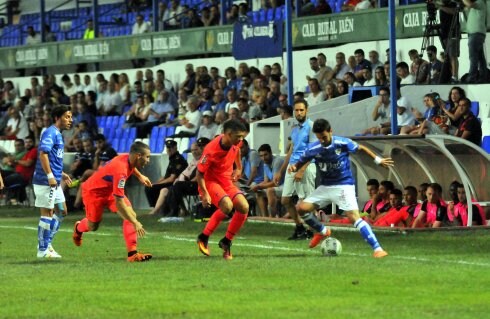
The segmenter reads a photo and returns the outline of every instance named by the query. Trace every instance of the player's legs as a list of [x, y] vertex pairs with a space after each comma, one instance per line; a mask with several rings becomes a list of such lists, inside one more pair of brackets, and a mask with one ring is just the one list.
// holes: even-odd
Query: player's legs
[[230, 214], [234, 211], [233, 215], [230, 222], [225, 235], [219, 242], [219, 247], [223, 249], [223, 258], [227, 260], [231, 260], [233, 258], [231, 253], [231, 249], [232, 241], [238, 232], [244, 224], [247, 218], [249, 207], [248, 203], [244, 195], [236, 187], [232, 186], [227, 189], [227, 191], [233, 199], [233, 209]]
[[317, 210], [320, 206], [324, 206], [331, 202], [330, 193], [327, 187], [323, 186], [319, 186], [316, 190], [311, 193], [310, 195], [297, 205], [298, 212], [306, 223], [316, 232], [309, 244], [310, 249], [315, 247], [331, 234], [331, 230], [320, 222], [313, 211]]
[[50, 238], [48, 248], [52, 253], [61, 257], [54, 249], [52, 245], [53, 240], [60, 227], [61, 224], [64, 218], [67, 214], [67, 209], [64, 195], [63, 191], [61, 187], [57, 187], [55, 191], [55, 196], [54, 213], [53, 211], [50, 227]]
[[[133, 224], [128, 220], [124, 219], [124, 216], [121, 215], [119, 211], [116, 212], [123, 218], [123, 225], [122, 226], [123, 230], [123, 234], [126, 246], [127, 252], [127, 260], [130, 262], [141, 262], [150, 260], [153, 256], [151, 254], [143, 253], [138, 252], [138, 243], [137, 241], [138, 237], [136, 229]], [[124, 200], [127, 206], [127, 209], [130, 215], [136, 220], [136, 213], [131, 206], [131, 204], [125, 196]], [[113, 206], [112, 202], [109, 207], [112, 211], [115, 207], [115, 203]]]
[[306, 238], [306, 230], [296, 210], [295, 206], [293, 202], [292, 197], [296, 192], [295, 184], [294, 179], [294, 174], [288, 172], [285, 176], [283, 187], [283, 191], [281, 199], [281, 203], [286, 209], [288, 215], [294, 222], [296, 226], [294, 233], [288, 238], [289, 240], [304, 239]]
[[272, 187], [267, 189], [266, 188], [267, 204], [267, 211], [268, 211], [267, 215], [271, 217], [279, 217], [279, 215], [277, 209], [277, 204], [278, 198], [276, 195], [276, 188], [278, 187]]
[[92, 195], [89, 191], [84, 188], [84, 184], [82, 184], [82, 195], [86, 213], [86, 217], [81, 220], [76, 222], [74, 226], [74, 231], [72, 237], [73, 241], [76, 246], [81, 246], [82, 242], [82, 237], [83, 233], [97, 230], [102, 219], [104, 208], [108, 206], [108, 200], [109, 199]]
[[37, 258], [57, 258], [62, 257], [57, 254], [50, 252], [49, 248], [51, 237], [51, 227], [53, 212], [55, 197], [56, 188], [45, 185], [39, 185], [33, 184], [34, 193], [36, 198], [35, 202], [35, 206], [40, 209], [40, 219], [38, 225], [38, 243]]
[[152, 215], [154, 215], [158, 213], [161, 209], [162, 208], [169, 191], [169, 189], [168, 188], [164, 188], [162, 189], [161, 189], [158, 197], [154, 208], [147, 214]]

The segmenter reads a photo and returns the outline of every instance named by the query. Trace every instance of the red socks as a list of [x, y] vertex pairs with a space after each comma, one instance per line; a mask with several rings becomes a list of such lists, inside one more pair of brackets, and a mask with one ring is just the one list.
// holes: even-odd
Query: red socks
[[80, 221], [80, 222], [77, 226], [77, 231], [80, 233], [89, 232], [88, 224], [88, 220], [89, 219], [85, 218]]
[[227, 216], [227, 215], [223, 213], [220, 209], [217, 209], [213, 214], [206, 225], [203, 234], [209, 237], [216, 229], [219, 225]]
[[127, 249], [128, 252], [137, 250], [137, 233], [132, 223], [124, 219], [123, 224], [123, 234]]
[[244, 214], [237, 211], [236, 210], [231, 220], [226, 233], [225, 237], [231, 241], [232, 241], [234, 237], [238, 232], [241, 228], [245, 222], [247, 218], [247, 214]]

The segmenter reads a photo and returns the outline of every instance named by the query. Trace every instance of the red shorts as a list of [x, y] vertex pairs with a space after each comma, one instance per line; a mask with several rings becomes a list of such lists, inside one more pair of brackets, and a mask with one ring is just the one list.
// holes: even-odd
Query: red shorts
[[[212, 204], [218, 208], [220, 202], [224, 197], [228, 196], [232, 200], [239, 194], [244, 193], [230, 181], [220, 183], [212, 181], [206, 181], [206, 187], [211, 199]], [[200, 188], [199, 190], [200, 195], [202, 195]]]
[[[85, 206], [86, 216], [89, 221], [94, 223], [102, 221], [102, 216], [105, 208], [109, 208], [110, 211], [114, 213], [117, 212], [115, 198], [112, 194], [109, 196], [102, 196], [96, 195], [82, 189], [82, 195], [84, 206]], [[125, 195], [124, 199], [125, 205], [131, 206], [131, 203]]]

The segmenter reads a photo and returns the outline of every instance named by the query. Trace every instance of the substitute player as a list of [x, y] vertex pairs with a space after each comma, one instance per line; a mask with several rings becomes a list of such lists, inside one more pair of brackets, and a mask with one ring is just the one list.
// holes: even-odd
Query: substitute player
[[63, 167], [64, 143], [61, 131], [70, 128], [72, 124], [72, 114], [69, 107], [62, 105], [54, 108], [51, 114], [54, 124], [46, 129], [42, 134], [38, 148], [38, 160], [36, 164], [32, 182], [35, 196], [35, 206], [40, 208], [41, 215], [38, 227], [38, 245], [37, 258], [62, 258], [54, 249], [51, 243], [60, 226], [63, 218], [67, 212], [65, 198], [60, 183], [62, 179], [70, 186], [71, 180], [69, 176], [62, 171]]
[[313, 125], [313, 131], [319, 141], [310, 144], [297, 163], [290, 165], [288, 170], [294, 172], [313, 159], [315, 159], [321, 175], [321, 185], [298, 205], [298, 211], [306, 223], [317, 232], [310, 242], [309, 247], [314, 248], [331, 234], [331, 230], [318, 221], [313, 211], [320, 207], [324, 207], [333, 202], [345, 211], [346, 215], [373, 249], [375, 258], [381, 258], [389, 255], [381, 247], [368, 223], [360, 218], [355, 191], [354, 181], [350, 167], [349, 154], [361, 149], [373, 158], [376, 164], [388, 167], [393, 166], [393, 160], [389, 158], [382, 158], [376, 155], [368, 148], [344, 137], [333, 136], [331, 127], [328, 121], [324, 119], [317, 119]]
[[149, 187], [151, 184], [148, 178], [142, 175], [138, 170], [148, 164], [150, 160], [150, 151], [148, 145], [141, 142], [136, 142], [131, 146], [129, 154], [117, 156], [96, 171], [86, 182], [82, 184], [82, 197], [86, 212], [86, 217], [80, 221], [75, 222], [73, 236], [73, 240], [76, 246], [82, 246], [82, 233], [97, 230], [101, 221], [104, 208], [108, 208], [113, 212], [117, 212], [123, 220], [123, 234], [126, 244], [128, 254], [127, 260], [130, 262], [139, 262], [146, 261], [152, 258], [151, 254], [138, 253], [137, 248], [137, 238], [145, 236], [145, 231], [142, 225], [137, 219], [136, 214], [124, 192], [125, 184], [128, 178], [134, 173], [141, 183]]
[[197, 167], [197, 182], [203, 206], [208, 207], [212, 204], [218, 208], [211, 217], [202, 233], [198, 237], [197, 242], [200, 252], [209, 257], [208, 239], [224, 219], [233, 214], [225, 236], [219, 242], [219, 246], [223, 251], [223, 258], [227, 260], [232, 260], [231, 247], [233, 239], [245, 222], [248, 214], [249, 208], [248, 202], [242, 192], [233, 182], [239, 178], [242, 170], [240, 148], [243, 140], [246, 134], [246, 128], [241, 121], [231, 119], [225, 122], [223, 126], [223, 133], [211, 141], [205, 148]]

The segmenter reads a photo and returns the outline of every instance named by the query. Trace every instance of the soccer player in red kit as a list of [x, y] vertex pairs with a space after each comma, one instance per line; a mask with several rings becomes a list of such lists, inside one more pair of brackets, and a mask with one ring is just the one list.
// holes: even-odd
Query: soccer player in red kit
[[223, 258], [227, 260], [232, 259], [231, 248], [233, 238], [238, 232], [245, 222], [248, 214], [249, 208], [248, 202], [242, 192], [234, 183], [240, 176], [242, 168], [241, 163], [240, 147], [246, 134], [246, 128], [242, 122], [233, 119], [225, 122], [223, 126], [223, 133], [211, 141], [205, 148], [197, 166], [197, 181], [202, 203], [204, 207], [209, 207], [211, 203], [218, 208], [211, 217], [202, 233], [198, 237], [197, 242], [200, 252], [209, 257], [208, 239], [223, 220], [229, 215], [233, 214], [225, 235], [219, 242], [219, 246], [223, 251]]
[[148, 164], [150, 159], [150, 150], [147, 144], [136, 142], [131, 146], [129, 154], [117, 156], [96, 171], [86, 182], [82, 184], [82, 192], [83, 202], [85, 206], [86, 214], [85, 218], [75, 223], [73, 235], [73, 240], [76, 246], [82, 246], [82, 233], [97, 230], [101, 221], [104, 208], [108, 208], [113, 212], [117, 212], [123, 220], [123, 233], [128, 253], [127, 261], [134, 262], [146, 261], [152, 258], [152, 254], [146, 254], [137, 252], [137, 236], [142, 237], [146, 234], [142, 225], [137, 219], [136, 214], [124, 192], [125, 184], [128, 178], [134, 173], [140, 182], [149, 187], [151, 183], [147, 177], [142, 175], [138, 170]]

